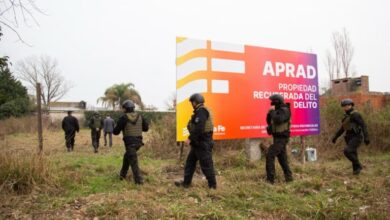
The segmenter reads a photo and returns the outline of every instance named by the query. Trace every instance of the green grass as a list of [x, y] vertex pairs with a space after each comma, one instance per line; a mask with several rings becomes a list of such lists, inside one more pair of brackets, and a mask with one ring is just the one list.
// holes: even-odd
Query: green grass
[[37, 189], [30, 194], [23, 195], [0, 193], [0, 199], [4, 201], [0, 207], [0, 218], [91, 218], [96, 217], [107, 218], [154, 219], [311, 219], [387, 219], [390, 212], [390, 153], [360, 155], [365, 168], [360, 176], [352, 176], [350, 163], [344, 158], [340, 160], [315, 162], [303, 165], [293, 160], [291, 165], [294, 175], [295, 181], [288, 184], [284, 183], [281, 168], [277, 165], [277, 183], [271, 186], [265, 182], [264, 159], [257, 163], [248, 163], [242, 152], [215, 153], [215, 162], [218, 173], [218, 190], [209, 190], [201, 173], [197, 172], [192, 187], [188, 189], [176, 188], [173, 184], [173, 180], [182, 178], [183, 170], [182, 164], [173, 159], [167, 160], [153, 158], [148, 148], [141, 149], [139, 158], [140, 166], [144, 174], [145, 183], [142, 187], [134, 184], [131, 177], [124, 181], [117, 179], [122, 162], [124, 148], [118, 143], [111, 151], [103, 149], [96, 155], [88, 148], [71, 153], [55, 150], [50, 154], [48, 166], [58, 179], [57, 190], [44, 190], [45, 186], [37, 184]]

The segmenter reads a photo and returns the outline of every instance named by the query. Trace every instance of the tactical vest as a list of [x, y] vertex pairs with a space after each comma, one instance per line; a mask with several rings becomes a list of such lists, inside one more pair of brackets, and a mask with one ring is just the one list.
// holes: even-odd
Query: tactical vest
[[96, 128], [101, 128], [101, 121], [99, 117], [93, 117], [94, 123], [93, 121], [93, 126], [96, 130]]
[[135, 113], [127, 113], [126, 115], [128, 119], [126, 126], [124, 130], [124, 136], [137, 137], [142, 136], [142, 118], [139, 114]]
[[352, 131], [352, 130], [356, 133], [360, 133], [360, 129], [359, 125], [352, 121], [351, 122], [351, 118], [352, 114], [356, 114], [358, 112], [354, 110], [349, 114], [345, 114], [345, 116], [343, 120], [342, 121], [342, 126], [345, 131]]
[[[206, 133], [213, 132], [213, 128], [212, 115], [211, 113], [206, 107], [202, 106], [200, 107], [196, 110], [196, 111], [200, 109], [201, 108], [205, 109], [209, 114], [209, 116], [205, 123], [205, 127], [203, 132]], [[191, 119], [188, 123], [187, 128], [189, 131], [191, 133], [195, 127], [195, 124], [192, 123], [192, 121]]]
[[278, 133], [287, 132], [285, 131], [290, 131], [291, 123], [291, 118], [290, 116], [289, 120], [280, 124], [275, 124], [274, 120], [271, 119], [272, 131], [273, 134]]

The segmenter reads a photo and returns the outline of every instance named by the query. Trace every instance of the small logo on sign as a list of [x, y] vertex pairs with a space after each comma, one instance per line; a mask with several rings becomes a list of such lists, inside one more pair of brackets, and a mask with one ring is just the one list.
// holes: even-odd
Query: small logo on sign
[[213, 130], [214, 133], [225, 133], [226, 129], [226, 127], [222, 125], [218, 125], [214, 127]]

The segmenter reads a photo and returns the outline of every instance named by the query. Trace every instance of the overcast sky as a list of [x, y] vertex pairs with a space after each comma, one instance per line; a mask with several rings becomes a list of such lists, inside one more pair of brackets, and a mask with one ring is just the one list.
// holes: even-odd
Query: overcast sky
[[48, 15], [35, 14], [40, 25], [23, 25], [18, 29], [24, 40], [34, 46], [30, 47], [17, 41], [17, 37], [10, 31], [4, 28], [4, 36], [0, 42], [0, 56], [8, 55], [13, 62], [32, 55], [47, 55], [57, 59], [62, 74], [76, 86], [62, 100], [69, 101], [77, 101], [84, 100], [95, 106], [98, 97], [102, 96], [106, 88], [116, 83], [132, 82], [140, 93], [145, 103], [155, 105], [161, 109], [165, 108], [165, 103], [175, 90], [175, 37], [179, 36], [266, 47], [305, 52], [310, 51], [318, 55], [318, 61], [320, 84], [326, 82], [327, 75], [323, 62], [326, 49], [330, 49], [332, 32], [340, 30], [344, 27], [348, 30], [355, 49], [355, 55], [352, 62], [357, 74], [370, 75], [370, 87], [372, 91], [390, 92], [390, 0], [378, 0], [363, 1], [355, 0], [328, 0], [324, 1], [302, 0], [270, 1], [198, 0], [194, 1], [176, 0], [145, 0], [139, 1], [117, 0], [68, 0], [64, 1], [46, 0], [36, 0], [37, 5]]

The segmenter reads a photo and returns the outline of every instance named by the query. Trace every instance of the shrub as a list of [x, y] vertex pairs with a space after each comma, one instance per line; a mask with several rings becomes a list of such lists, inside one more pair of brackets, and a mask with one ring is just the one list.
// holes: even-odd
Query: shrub
[[[344, 113], [339, 103], [336, 99], [328, 100], [327, 104], [320, 109], [320, 125], [321, 133], [317, 136], [313, 136], [307, 139], [309, 144], [315, 146], [319, 151], [324, 152], [324, 155], [331, 157], [336, 154], [340, 154], [340, 150], [344, 147], [345, 143], [342, 136], [335, 145], [331, 143], [332, 138], [341, 125], [341, 121]], [[369, 148], [364, 148], [372, 151], [390, 151], [390, 106], [376, 110], [372, 109], [368, 106], [355, 106], [356, 110], [361, 114], [366, 123], [371, 143]]]
[[29, 112], [30, 104], [28, 99], [26, 98], [18, 98], [13, 100], [12, 100], [0, 105], [0, 120], [3, 119], [8, 118], [12, 116], [17, 117], [24, 115]]
[[159, 120], [152, 120], [149, 133], [145, 136], [146, 144], [145, 148], [150, 149], [151, 153], [156, 157], [161, 158], [172, 158], [176, 155], [178, 155], [179, 150], [179, 146], [177, 146], [176, 137], [176, 114], [166, 114]]

